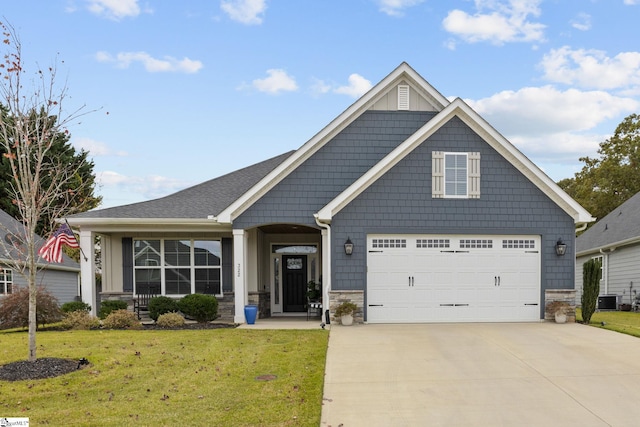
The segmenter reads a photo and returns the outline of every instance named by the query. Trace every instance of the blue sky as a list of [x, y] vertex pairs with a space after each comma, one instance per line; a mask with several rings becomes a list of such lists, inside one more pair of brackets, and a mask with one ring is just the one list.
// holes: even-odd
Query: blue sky
[[598, 144], [608, 138], [626, 115], [640, 112], [640, 0], [189, 0], [2, 0], [2, 19], [13, 25], [23, 45], [23, 60], [28, 64], [48, 65], [58, 61], [58, 74], [69, 86], [68, 111], [83, 105], [92, 112], [70, 127], [74, 147], [88, 149], [94, 161], [104, 208], [163, 196], [299, 147], [405, 60], [447, 98], [461, 97], [556, 181], [573, 175], [581, 166], [579, 157], [596, 155]]

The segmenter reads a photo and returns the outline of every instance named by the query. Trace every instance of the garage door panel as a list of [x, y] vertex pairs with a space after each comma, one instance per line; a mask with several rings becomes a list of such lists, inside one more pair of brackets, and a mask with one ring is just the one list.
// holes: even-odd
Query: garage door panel
[[[467, 236], [404, 235], [381, 237], [392, 242], [401, 240], [407, 244], [368, 253], [367, 304], [381, 305], [367, 308], [367, 321], [374, 323], [503, 321], [533, 321], [539, 319], [540, 269], [539, 236]], [[375, 239], [381, 236], [368, 236]]]

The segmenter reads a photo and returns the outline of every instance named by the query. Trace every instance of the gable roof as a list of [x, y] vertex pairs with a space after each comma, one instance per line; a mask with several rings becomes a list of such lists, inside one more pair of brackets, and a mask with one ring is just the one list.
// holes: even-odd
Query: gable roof
[[461, 99], [457, 98], [406, 140], [318, 212], [317, 219], [326, 223], [330, 222], [332, 217], [401, 160], [454, 117], [459, 118], [486, 141], [494, 149], [518, 169], [543, 192], [569, 215], [573, 218], [576, 224], [584, 224], [594, 220], [588, 212], [568, 195], [532, 162]]
[[73, 225], [124, 221], [131, 223], [138, 221], [149, 223], [155, 219], [159, 222], [184, 222], [189, 219], [212, 222], [210, 218], [215, 216], [253, 186], [258, 181], [292, 155], [293, 151], [286, 153], [177, 192], [161, 198], [127, 205], [89, 211], [68, 217], [69, 223]]
[[[20, 222], [4, 211], [0, 209], [0, 263], [8, 264], [13, 262], [20, 261], [20, 241], [22, 240], [20, 236], [24, 236], [25, 232], [24, 226]], [[79, 264], [63, 253], [63, 262], [59, 264], [57, 263], [50, 263], [44, 260], [39, 260], [38, 265], [43, 266], [48, 269], [79, 271]], [[36, 252], [46, 242], [40, 236], [36, 235]]]
[[450, 102], [406, 63], [404, 62], [305, 144], [277, 168], [267, 175], [251, 189], [218, 215], [217, 222], [230, 224], [238, 216], [289, 174], [365, 111], [373, 107], [393, 88], [399, 84], [407, 84], [421, 96], [438, 114], [324, 207], [316, 215], [316, 219], [329, 224], [332, 217], [351, 201], [427, 138], [455, 116], [461, 119], [517, 168], [570, 216], [574, 219], [575, 224], [584, 224], [595, 220], [588, 212], [562, 190], [541, 170], [465, 103], [460, 99]]
[[392, 89], [400, 83], [408, 85], [421, 96], [433, 111], [441, 111], [450, 102], [404, 61], [399, 66], [308, 141], [285, 161], [218, 215], [217, 220], [221, 223], [230, 223], [256, 201], [274, 187], [300, 165], [366, 111], [372, 108]]
[[576, 239], [576, 251], [577, 255], [582, 255], [607, 249], [612, 250], [620, 246], [632, 244], [636, 243], [640, 243], [640, 191], [600, 220]]

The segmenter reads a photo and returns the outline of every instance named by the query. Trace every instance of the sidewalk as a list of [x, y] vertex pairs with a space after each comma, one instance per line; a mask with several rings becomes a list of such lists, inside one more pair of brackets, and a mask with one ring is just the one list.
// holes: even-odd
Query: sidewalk
[[[321, 329], [322, 320], [319, 318], [311, 318], [307, 321], [306, 315], [303, 317], [274, 317], [262, 319], [257, 319], [254, 325], [244, 324], [237, 327], [240, 329]], [[331, 325], [326, 325], [325, 329], [329, 330]]]

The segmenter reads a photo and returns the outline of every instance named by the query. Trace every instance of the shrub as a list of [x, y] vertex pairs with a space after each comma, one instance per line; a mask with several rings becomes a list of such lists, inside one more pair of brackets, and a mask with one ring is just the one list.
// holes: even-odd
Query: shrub
[[97, 329], [101, 326], [98, 318], [91, 315], [88, 311], [82, 310], [76, 310], [67, 313], [64, 317], [62, 321], [62, 327], [66, 329], [80, 330], [84, 330]]
[[156, 323], [159, 327], [166, 328], [177, 328], [181, 327], [185, 324], [185, 320], [183, 316], [178, 313], [174, 312], [167, 313], [161, 314], [158, 318]]
[[111, 312], [119, 310], [125, 310], [128, 308], [128, 304], [124, 301], [118, 300], [106, 300], [101, 302], [100, 306], [99, 317], [100, 319], [104, 320]]
[[184, 297], [178, 301], [179, 309], [187, 316], [194, 319], [200, 323], [204, 323], [216, 319], [217, 315], [218, 301], [214, 296], [201, 294], [191, 294]]
[[335, 312], [335, 317], [340, 317], [344, 315], [351, 315], [353, 316], [357, 310], [357, 306], [354, 302], [346, 301], [337, 306]]
[[177, 301], [169, 297], [165, 296], [158, 296], [150, 299], [148, 305], [149, 316], [155, 321], [157, 321], [160, 315], [167, 313], [175, 312], [179, 310]]
[[103, 327], [107, 329], [142, 329], [142, 324], [138, 320], [134, 313], [125, 309], [120, 309], [111, 312], [103, 321]]
[[597, 259], [591, 259], [583, 264], [583, 291], [581, 299], [581, 308], [583, 320], [584, 323], [589, 324], [592, 316], [596, 309], [597, 301], [599, 293], [599, 286], [601, 275], [601, 261]]
[[[29, 292], [28, 287], [14, 287], [14, 292], [6, 296], [0, 300], [0, 327], [5, 328], [28, 327], [29, 323]], [[42, 287], [38, 287], [36, 295], [36, 325], [43, 325], [58, 322], [62, 319], [62, 313], [59, 307], [57, 298], [51, 294]]]
[[61, 308], [64, 313], [70, 313], [76, 311], [81, 311], [90, 312], [92, 307], [88, 304], [84, 302], [80, 301], [71, 301], [73, 302], [69, 302], [62, 304]]

